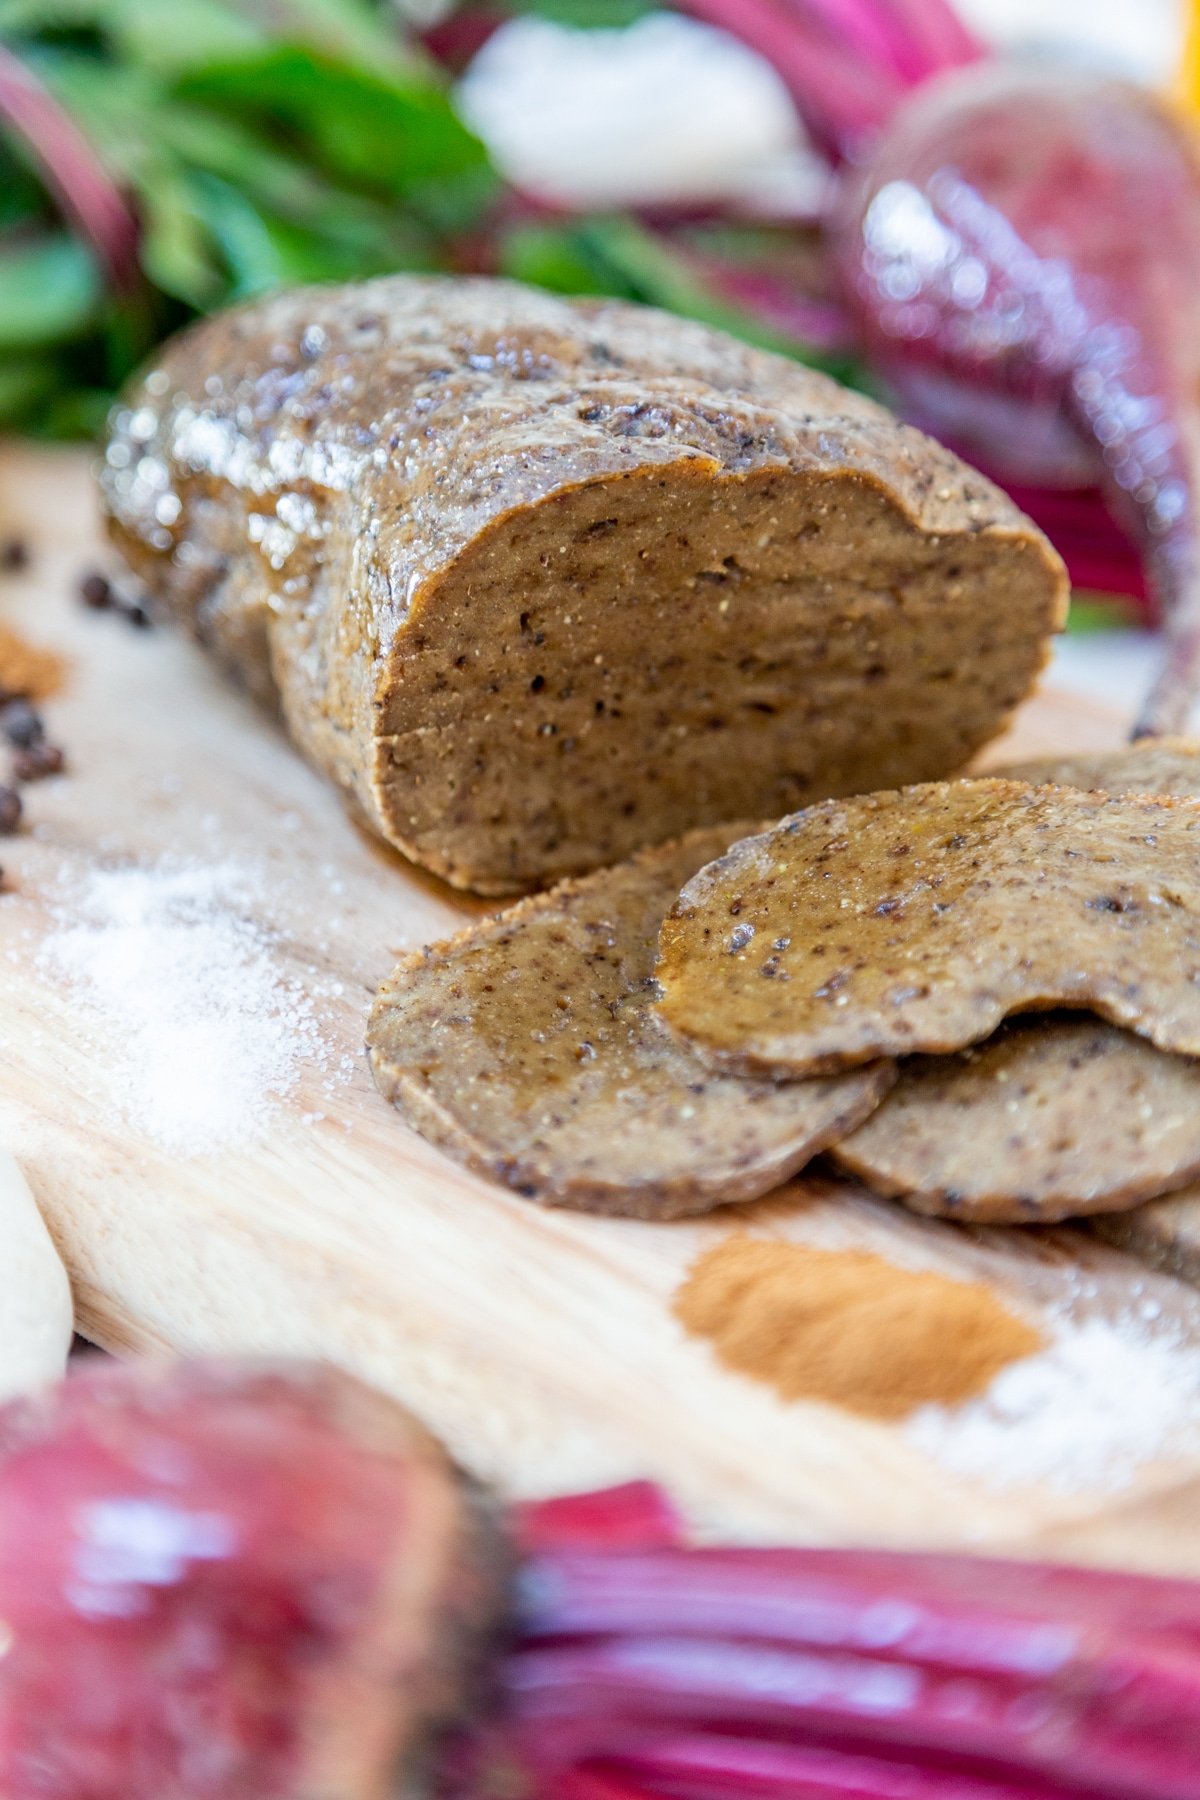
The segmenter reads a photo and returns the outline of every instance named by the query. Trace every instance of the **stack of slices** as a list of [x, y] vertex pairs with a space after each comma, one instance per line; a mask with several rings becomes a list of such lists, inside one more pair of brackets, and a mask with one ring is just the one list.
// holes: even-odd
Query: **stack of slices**
[[1124, 1211], [1200, 1176], [1200, 745], [1151, 740], [1105, 755], [816, 804], [768, 828], [715, 826], [519, 904], [402, 963], [377, 997], [368, 1043], [378, 1085], [419, 1130], [467, 1163], [541, 1201], [649, 1217], [669, 1217], [760, 1196], [823, 1151], [871, 1187], [926, 1213], [987, 1222], [1025, 1222]]

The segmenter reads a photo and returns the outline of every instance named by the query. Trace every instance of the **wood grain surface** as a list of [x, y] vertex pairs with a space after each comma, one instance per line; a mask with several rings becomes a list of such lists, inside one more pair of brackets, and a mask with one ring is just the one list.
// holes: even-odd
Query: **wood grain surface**
[[[13, 449], [0, 453], [0, 532], [19, 530], [34, 551], [27, 571], [0, 577], [0, 621], [70, 658], [69, 680], [47, 717], [70, 755], [70, 773], [28, 791], [28, 829], [0, 847], [11, 891], [0, 897], [0, 1140], [20, 1157], [71, 1272], [83, 1330], [110, 1349], [242, 1349], [320, 1353], [354, 1368], [411, 1404], [473, 1470], [507, 1494], [534, 1494], [648, 1474], [667, 1482], [700, 1529], [748, 1538], [936, 1544], [1047, 1552], [1200, 1572], [1200, 1456], [1172, 1454], [1113, 1489], [1065, 1493], [952, 1479], [898, 1431], [816, 1405], [781, 1405], [766, 1388], [720, 1370], [704, 1345], [683, 1336], [669, 1304], [695, 1255], [733, 1230], [875, 1249], [905, 1265], [986, 1276], [1034, 1316], [1069, 1301], [1119, 1312], [1136, 1293], [1179, 1320], [1186, 1356], [1198, 1354], [1200, 1325], [1191, 1289], [1077, 1230], [970, 1231], [921, 1219], [828, 1180], [797, 1181], [762, 1203], [661, 1227], [543, 1210], [467, 1174], [409, 1132], [375, 1093], [360, 1048], [368, 997], [399, 951], [448, 932], [480, 908], [423, 877], [361, 833], [271, 723], [225, 685], [189, 643], [81, 609], [74, 588], [98, 555], [85, 459]], [[310, 985], [332, 1064], [311, 1067], [257, 1142], [217, 1154], [174, 1159], [114, 1114], [103, 1077], [115, 1046], [37, 955], [62, 900], [89, 870], [147, 864], [166, 856], [252, 866], [281, 979]], [[1119, 738], [1122, 721], [1082, 701], [1045, 694], [1026, 707], [1014, 737], [989, 758], [1101, 746]]]

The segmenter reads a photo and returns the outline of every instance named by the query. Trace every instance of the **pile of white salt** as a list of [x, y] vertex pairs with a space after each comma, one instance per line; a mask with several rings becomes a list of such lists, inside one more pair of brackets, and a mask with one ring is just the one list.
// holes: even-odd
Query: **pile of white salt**
[[67, 988], [79, 1011], [81, 1027], [102, 1051], [104, 1101], [111, 1115], [130, 1131], [177, 1157], [197, 1156], [244, 1144], [264, 1135], [281, 1104], [295, 1093], [306, 1069], [317, 1069], [329, 1078], [331, 1051], [308, 992], [288, 973], [276, 938], [251, 912], [260, 887], [252, 869], [226, 862], [214, 864], [169, 862], [95, 870], [55, 905], [53, 925], [38, 954], [44, 970]]

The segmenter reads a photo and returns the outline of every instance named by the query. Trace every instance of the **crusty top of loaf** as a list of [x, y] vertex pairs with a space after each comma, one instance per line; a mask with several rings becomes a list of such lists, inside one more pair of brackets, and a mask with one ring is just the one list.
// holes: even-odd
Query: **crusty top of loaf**
[[[491, 521], [562, 488], [600, 477], [691, 459], [727, 474], [772, 467], [855, 474], [883, 485], [920, 528], [930, 532], [1033, 531], [1008, 497], [946, 449], [825, 375], [701, 325], [627, 302], [563, 299], [507, 280], [398, 275], [353, 285], [292, 290], [204, 321], [172, 342], [118, 411], [104, 479], [106, 503], [124, 531], [162, 553], [188, 528], [175, 483], [238, 489], [262, 516], [258, 536], [265, 557], [281, 570], [301, 537], [319, 533], [338, 496], [351, 494], [387, 539], [385, 562], [404, 590], [389, 595], [393, 626], [402, 622], [425, 575], [443, 567]], [[310, 496], [274, 511], [279, 495]]]

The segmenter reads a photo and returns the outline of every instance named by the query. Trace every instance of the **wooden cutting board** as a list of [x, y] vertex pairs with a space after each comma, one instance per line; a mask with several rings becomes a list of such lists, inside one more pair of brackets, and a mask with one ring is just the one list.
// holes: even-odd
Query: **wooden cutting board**
[[[352, 1367], [412, 1405], [476, 1473], [506, 1493], [535, 1494], [649, 1474], [667, 1482], [700, 1528], [747, 1537], [1029, 1548], [1200, 1572], [1200, 1457], [1172, 1456], [1113, 1492], [1006, 1491], [953, 1479], [894, 1430], [815, 1405], [781, 1405], [765, 1387], [726, 1373], [672, 1319], [670, 1299], [695, 1255], [735, 1229], [875, 1249], [905, 1265], [985, 1275], [1036, 1308], [1090, 1281], [1095, 1305], [1123, 1306], [1134, 1286], [1187, 1324], [1190, 1356], [1200, 1351], [1192, 1292], [1074, 1231], [969, 1231], [914, 1219], [899, 1208], [824, 1182], [794, 1183], [767, 1202], [697, 1221], [658, 1226], [545, 1211], [470, 1176], [411, 1134], [374, 1091], [360, 1049], [368, 998], [400, 950], [445, 933], [478, 910], [363, 836], [276, 730], [179, 638], [83, 611], [74, 590], [98, 553], [88, 473], [81, 456], [0, 451], [0, 535], [17, 530], [33, 550], [29, 570], [0, 577], [0, 621], [70, 658], [68, 682], [46, 713], [70, 757], [70, 774], [28, 790], [29, 831], [0, 846], [12, 891], [0, 898], [0, 1137], [23, 1161], [72, 1274], [82, 1330], [109, 1349], [243, 1349], [323, 1354]], [[252, 865], [280, 977], [314, 989], [326, 1054], [250, 1147], [178, 1159], [119, 1121], [106, 1094], [107, 1065], [119, 1051], [38, 954], [63, 900], [91, 869], [149, 864], [165, 856]], [[1030, 704], [997, 756], [1116, 742], [1123, 722], [1081, 701], [1047, 693]]]

